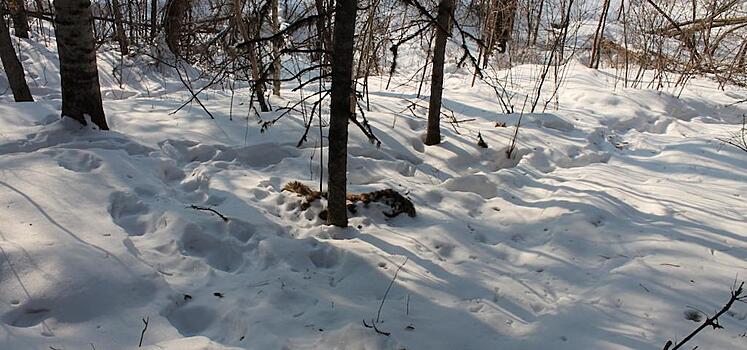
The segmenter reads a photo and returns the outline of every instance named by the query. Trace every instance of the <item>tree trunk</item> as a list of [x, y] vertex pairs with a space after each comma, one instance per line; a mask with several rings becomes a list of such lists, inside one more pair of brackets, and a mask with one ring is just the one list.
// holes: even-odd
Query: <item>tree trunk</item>
[[87, 125], [86, 116], [97, 126], [103, 130], [108, 130], [101, 98], [94, 39], [93, 34], [93, 19], [90, 7], [90, 0], [54, 0], [55, 12], [56, 38], [59, 56], [62, 94], [62, 117], [67, 116]]
[[440, 126], [440, 112], [442, 100], [443, 82], [443, 73], [445, 58], [445, 52], [447, 40], [451, 35], [451, 19], [454, 8], [454, 0], [441, 0], [438, 6], [436, 36], [433, 53], [433, 60], [431, 86], [431, 93], [429, 103], [429, 109], [427, 131], [425, 145], [435, 145], [441, 143]]
[[332, 39], [329, 32], [329, 26], [327, 20], [329, 18], [329, 14], [325, 5], [324, 0], [315, 0], [316, 12], [323, 17], [317, 18], [316, 25], [317, 33], [318, 49], [323, 50], [318, 56], [319, 63], [324, 65], [322, 68], [323, 73], [327, 74], [330, 68], [328, 65], [330, 62], [329, 51], [332, 46]]
[[544, 0], [541, 0], [539, 4], [539, 8], [534, 27], [533, 32], [532, 38], [531, 45], [536, 45], [536, 43], [537, 39], [543, 12], [544, 6]]
[[353, 118], [355, 105], [351, 102], [355, 99], [352, 83], [353, 60], [354, 54], [354, 36], [357, 11], [357, 0], [337, 0], [334, 27], [332, 75], [329, 138], [328, 165], [328, 197], [327, 224], [343, 227], [347, 227], [346, 187], [348, 123], [349, 119]]
[[496, 34], [497, 36], [496, 41], [498, 45], [498, 51], [501, 53], [505, 53], [508, 48], [508, 43], [510, 40], [517, 9], [517, 0], [500, 0], [497, 8], [496, 29]]
[[164, 24], [167, 44], [172, 53], [176, 56], [179, 57], [181, 53], [181, 34], [184, 21], [189, 5], [189, 0], [169, 0], [166, 5], [166, 12], [164, 20]]
[[128, 41], [127, 37], [125, 33], [124, 26], [122, 22], [122, 15], [119, 0], [111, 0], [111, 3], [114, 16], [115, 30], [117, 38], [120, 48], [122, 55], [127, 55], [129, 51], [128, 46]]
[[29, 38], [28, 32], [29, 32], [28, 20], [26, 12], [24, 0], [9, 0], [8, 3], [9, 10], [14, 26], [15, 36], [21, 38]]
[[[248, 26], [243, 17], [242, 10], [244, 6], [244, 0], [234, 0], [233, 5], [233, 19], [244, 42], [248, 42], [247, 49], [247, 53], [251, 68], [251, 74], [253, 82], [253, 89], [262, 112], [269, 112], [269, 107], [264, 97], [265, 90], [262, 63], [257, 51], [257, 44], [251, 41], [253, 35], [250, 35]], [[251, 33], [256, 36], [258, 31]]]
[[[282, 65], [280, 54], [280, 50], [282, 45], [282, 38], [278, 38], [272, 42], [273, 58], [273, 94], [280, 97], [281, 80], [280, 82]], [[279, 0], [272, 0], [272, 28], [273, 34], [278, 33], [280, 29], [279, 8]]]
[[128, 25], [129, 35], [129, 39], [133, 42], [137, 43], [137, 36], [135, 33], [135, 29], [136, 27], [132, 24], [136, 23], [135, 12], [137, 12], [133, 10], [132, 4], [134, 0], [125, 0], [127, 13], [129, 22]]
[[252, 80], [254, 80], [254, 91], [261, 111], [266, 112], [270, 111], [269, 106], [266, 101], [265, 96], [265, 79], [262, 74], [263, 70], [263, 65], [261, 59], [258, 54], [256, 43], [249, 43], [248, 48], [248, 53], [251, 69]]
[[605, 0], [602, 6], [603, 6], [602, 11], [595, 34], [591, 51], [591, 59], [590, 57], [589, 67], [593, 69], [598, 69], [599, 67], [601, 44], [603, 40], [605, 26], [607, 15], [610, 5], [610, 0]]
[[2, 63], [16, 102], [34, 101], [25, 79], [23, 67], [14, 50], [4, 17], [0, 14], [0, 60]]
[[150, 19], [150, 37], [151, 41], [154, 41], [156, 36], [158, 32], [157, 22], [158, 14], [158, 0], [151, 0]]

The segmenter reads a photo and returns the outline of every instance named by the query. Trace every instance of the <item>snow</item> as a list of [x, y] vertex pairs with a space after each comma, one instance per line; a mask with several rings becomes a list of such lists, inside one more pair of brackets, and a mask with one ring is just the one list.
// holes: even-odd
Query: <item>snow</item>
[[[683, 315], [694, 308], [709, 314], [727, 300], [730, 285], [747, 275], [747, 172], [747, 154], [715, 140], [737, 128], [746, 105], [724, 106], [747, 97], [747, 91], [730, 87], [724, 93], [709, 79], [693, 80], [683, 92], [626, 89], [615, 83], [615, 70], [592, 71], [573, 61], [558, 97], [558, 110], [523, 115], [515, 157], [504, 155], [519, 115], [503, 115], [492, 88], [480, 82], [470, 88], [471, 74], [453, 67], [447, 76], [444, 105], [460, 119], [475, 118], [456, 127], [444, 121], [442, 145], [424, 147], [425, 110], [406, 111], [418, 88], [413, 82], [385, 91], [386, 78], [371, 78], [371, 111], [366, 114], [383, 145], [377, 149], [352, 125], [348, 164], [350, 192], [394, 188], [414, 201], [418, 217], [386, 218], [380, 206], [361, 207], [347, 230], [325, 226], [319, 216], [323, 202], [301, 211], [301, 198], [281, 188], [294, 179], [319, 188], [319, 126], [314, 122], [308, 141], [296, 149], [305, 122], [299, 114], [288, 115], [263, 132], [242, 101], [250, 92], [240, 88], [231, 107], [229, 90], [209, 89], [200, 97], [217, 119], [211, 119], [195, 104], [173, 113], [188, 97], [174, 77], [142, 62], [131, 65], [140, 78], [119, 82], [110, 75], [118, 57], [101, 53], [99, 61], [105, 109], [112, 131], [92, 131], [59, 116], [60, 98], [54, 49], [23, 40], [21, 49], [37, 103], [13, 103], [6, 91], [0, 107], [0, 349], [135, 349], [147, 317], [143, 349], [660, 349], [668, 339], [680, 339], [698, 325]], [[747, 346], [747, 307], [739, 303], [721, 322], [725, 330], [706, 330], [693, 341], [704, 348], [738, 349]], [[516, 100], [533, 89], [526, 83], [539, 68], [523, 66], [514, 69]], [[382, 307], [377, 328], [392, 334], [386, 337], [363, 325], [373, 322], [391, 279], [402, 266]], [[272, 101], [277, 106], [297, 98], [289, 89]], [[193, 209], [192, 205], [213, 208], [228, 218]], [[490, 147], [477, 147], [478, 131]], [[269, 121], [277, 111], [261, 116]]]

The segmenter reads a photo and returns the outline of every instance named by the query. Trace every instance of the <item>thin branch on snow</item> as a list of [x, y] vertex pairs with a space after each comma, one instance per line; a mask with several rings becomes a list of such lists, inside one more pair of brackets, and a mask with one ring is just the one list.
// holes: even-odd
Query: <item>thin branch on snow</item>
[[707, 317], [704, 322], [681, 341], [675, 345], [672, 340], [667, 341], [663, 349], [664, 350], [676, 350], [681, 348], [685, 344], [692, 339], [701, 331], [710, 325], [714, 329], [723, 329], [718, 320], [721, 316], [729, 310], [736, 301], [747, 302], [747, 293], [745, 293], [744, 286], [745, 282], [741, 282], [740, 287], [733, 286], [731, 290], [731, 295], [729, 301], [712, 317]]
[[205, 211], [209, 211], [215, 214], [221, 218], [225, 222], [229, 221], [229, 218], [225, 216], [216, 210], [212, 208], [198, 206], [193, 204], [194, 205], [189, 206], [189, 208], [197, 210]]
[[149, 321], [149, 317], [146, 317], [142, 319], [142, 320], [144, 324], [144, 327], [141, 333], [141, 334], [138, 347], [142, 347], [142, 345], [143, 339], [148, 327]]
[[373, 328], [377, 333], [388, 336], [392, 333], [379, 330], [376, 325], [380, 322], [380, 316], [383, 306], [392, 287], [399, 273], [404, 266], [408, 262], [409, 258], [408, 256], [404, 261], [398, 268], [395, 273], [386, 290], [378, 309], [376, 319], [372, 319], [372, 324], [370, 325], [366, 323], [365, 318], [363, 321], [363, 325], [367, 328]]

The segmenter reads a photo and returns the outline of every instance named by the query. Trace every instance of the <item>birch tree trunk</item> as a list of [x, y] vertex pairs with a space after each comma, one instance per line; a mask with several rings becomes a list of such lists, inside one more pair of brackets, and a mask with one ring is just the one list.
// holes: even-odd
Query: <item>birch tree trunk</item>
[[54, 0], [55, 13], [56, 37], [59, 56], [62, 94], [62, 117], [67, 116], [87, 125], [87, 118], [102, 130], [108, 130], [101, 98], [94, 39], [93, 34], [93, 19], [90, 7], [90, 0]]

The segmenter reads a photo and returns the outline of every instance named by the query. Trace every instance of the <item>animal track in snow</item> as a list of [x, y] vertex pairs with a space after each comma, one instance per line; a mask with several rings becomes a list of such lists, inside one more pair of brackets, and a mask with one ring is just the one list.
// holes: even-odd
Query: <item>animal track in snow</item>
[[184, 336], [191, 336], [198, 335], [203, 331], [209, 328], [216, 319], [216, 315], [213, 309], [203, 306], [184, 305], [175, 309], [167, 311], [164, 315], [175, 328]]
[[46, 152], [52, 156], [58, 163], [62, 167], [68, 170], [76, 172], [90, 172], [100, 167], [103, 161], [97, 156], [89, 152], [71, 149], [63, 149], [61, 150], [51, 150]]
[[275, 143], [258, 144], [240, 148], [231, 148], [227, 146], [219, 145], [211, 145], [203, 144], [191, 141], [179, 140], [168, 140], [158, 143], [163, 154], [182, 163], [190, 163], [194, 162], [203, 163], [212, 161], [215, 162], [236, 162], [253, 167], [264, 168], [279, 163], [287, 158], [293, 158], [301, 156], [302, 152], [296, 148], [290, 145], [279, 145]]
[[330, 245], [322, 247], [319, 247], [313, 250], [309, 253], [309, 257], [313, 265], [317, 268], [332, 268], [338, 265], [340, 259], [343, 254], [340, 249]]
[[40, 306], [38, 307], [27, 306], [15, 309], [3, 315], [3, 322], [11, 326], [18, 327], [24, 327], [22, 328], [31, 327], [37, 325], [46, 319], [49, 315], [51, 311], [49, 308]]
[[[191, 223], [185, 226], [183, 234], [179, 242], [180, 247], [186, 255], [203, 258], [206, 263], [216, 269], [227, 272], [232, 272], [238, 269], [244, 262], [243, 256], [232, 242], [223, 240], [212, 235], [199, 224]], [[246, 231], [243, 236], [246, 238]]]
[[110, 197], [110, 204], [108, 210], [115, 224], [123, 228], [129, 235], [136, 236], [140, 236], [155, 230], [161, 220], [159, 215], [151, 212], [150, 207], [134, 194], [125, 192], [115, 192]]

